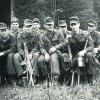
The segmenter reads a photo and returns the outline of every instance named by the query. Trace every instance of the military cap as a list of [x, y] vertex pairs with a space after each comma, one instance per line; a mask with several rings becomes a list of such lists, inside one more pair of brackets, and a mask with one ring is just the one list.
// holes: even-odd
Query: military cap
[[35, 22], [40, 24], [40, 20], [38, 18], [34, 18], [32, 22], [32, 23], [36, 23]]
[[5, 23], [1, 22], [0, 23], [0, 29], [7, 29], [7, 25]]
[[66, 26], [67, 24], [65, 20], [60, 20], [59, 22], [59, 26]]
[[50, 17], [46, 17], [44, 20], [44, 24], [50, 24], [54, 23], [53, 19]]
[[24, 26], [32, 26], [32, 20], [28, 19], [25, 19], [24, 22]]
[[74, 16], [70, 17], [69, 21], [72, 23], [79, 22], [80, 22], [78, 17], [77, 16]]
[[88, 20], [87, 24], [93, 26], [95, 25], [96, 27], [97, 23], [95, 20]]
[[19, 22], [18, 18], [14, 17], [12, 18], [11, 19], [11, 23], [15, 22]]

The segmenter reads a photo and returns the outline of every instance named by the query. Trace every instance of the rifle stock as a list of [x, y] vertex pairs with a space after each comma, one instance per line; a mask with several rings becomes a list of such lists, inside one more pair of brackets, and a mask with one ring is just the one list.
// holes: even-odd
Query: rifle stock
[[[26, 41], [24, 44], [25, 57], [26, 64], [27, 68], [27, 80], [29, 81], [29, 85], [30, 85], [34, 86], [33, 77], [32, 79], [33, 71], [31, 63], [31, 60], [29, 56], [28, 47], [27, 49]], [[28, 78], [28, 74], [29, 72], [29, 76]], [[30, 78], [30, 79], [29, 80], [29, 78]]]

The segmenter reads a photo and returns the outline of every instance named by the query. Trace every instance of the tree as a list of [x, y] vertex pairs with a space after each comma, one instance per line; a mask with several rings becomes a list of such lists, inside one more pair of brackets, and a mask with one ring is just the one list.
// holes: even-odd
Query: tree
[[[68, 24], [68, 22], [70, 17], [74, 15], [78, 16], [79, 17], [82, 24], [81, 25], [82, 28], [85, 29], [86, 29], [86, 24], [88, 19], [89, 20], [90, 18], [97, 19], [98, 19], [98, 14], [100, 17], [100, 13], [99, 9], [97, 12], [98, 7], [100, 7], [100, 2], [99, 5], [98, 2], [100, 1], [98, 0], [93, 1], [95, 0], [16, 0], [15, 7], [15, 13], [17, 18], [18, 16], [19, 20], [20, 18], [21, 24], [25, 18], [28, 18], [33, 19], [34, 17], [38, 17], [41, 21], [42, 24], [43, 22], [44, 17], [49, 16], [54, 17], [52, 18], [58, 19], [59, 17], [59, 20], [64, 19], [65, 19]], [[57, 9], [61, 10], [59, 11], [61, 12], [57, 13]], [[98, 6], [96, 6], [97, 4], [98, 4]], [[54, 16], [57, 15], [56, 17]]]

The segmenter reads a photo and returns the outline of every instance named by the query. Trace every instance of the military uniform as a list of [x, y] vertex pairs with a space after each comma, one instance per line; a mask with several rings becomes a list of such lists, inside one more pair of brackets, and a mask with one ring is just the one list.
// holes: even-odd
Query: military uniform
[[[11, 19], [11, 30], [10, 28], [11, 33], [16, 35], [17, 38], [18, 33], [22, 31], [21, 27], [20, 29], [19, 26], [19, 22], [18, 18], [14, 17]], [[16, 29], [15, 30], [12, 26], [13, 23], [17, 23], [17, 25], [18, 25]], [[14, 25], [14, 27], [15, 27], [15, 26]]]
[[[92, 38], [91, 37], [88, 33], [87, 31], [84, 31], [80, 29], [80, 33], [76, 35], [73, 33], [72, 32], [72, 37], [70, 37], [68, 41], [70, 42], [68, 42], [71, 49], [72, 57], [73, 58], [72, 61], [72, 68], [75, 69], [77, 68], [78, 64], [77, 57], [79, 52], [83, 50], [84, 50], [85, 45], [88, 38], [88, 41], [86, 49], [85, 47], [86, 52], [84, 56], [85, 70], [87, 74], [87, 78], [88, 78], [88, 74], [90, 74], [94, 73], [94, 60], [92, 56], [92, 51], [94, 47]], [[67, 47], [68, 46], [64, 47], [67, 48]]]
[[[95, 62], [93, 71], [94, 70], [94, 73], [91, 73], [91, 76], [97, 75], [97, 72], [98, 72], [98, 68], [96, 68], [98, 66], [99, 67], [99, 64], [98, 63], [100, 61], [100, 51], [99, 48], [100, 48], [100, 32], [96, 31], [96, 28], [97, 28], [97, 24], [95, 20], [92, 19], [92, 20], [89, 20], [87, 24], [88, 24], [88, 30], [92, 38], [94, 46], [94, 50], [92, 51], [93, 56], [96, 58], [96, 60], [94, 62]], [[98, 59], [98, 60], [97, 59]], [[98, 62], [97, 61], [98, 61]]]
[[[61, 50], [64, 61], [63, 65], [62, 66], [62, 72], [61, 70], [62, 74], [61, 72], [60, 82], [62, 82], [63, 84], [64, 80], [68, 82], [65, 82], [65, 84], [68, 83], [69, 80], [68, 80], [71, 75], [70, 70], [68, 70], [70, 66], [69, 67], [70, 63], [69, 60], [70, 56], [69, 58], [69, 52], [70, 52], [68, 47], [63, 47], [59, 50]], [[68, 38], [71, 37], [71, 33], [67, 28], [67, 24], [65, 20], [60, 20], [59, 23], [59, 30], [61, 30], [64, 36], [64, 42], [68, 41]]]
[[[3, 35], [1, 31], [0, 34], [0, 53], [3, 53], [3, 55], [0, 54], [1, 55], [0, 58], [0, 70], [1, 78], [4, 78], [6, 74], [6, 78], [7, 76], [10, 72], [9, 68], [8, 67], [9, 58], [8, 58], [10, 54], [15, 52], [15, 44], [16, 46], [15, 36], [11, 34], [10, 35], [9, 31], [5, 31], [8, 32], [8, 33], [3, 33]], [[7, 28], [6, 24], [4, 23], [0, 23], [0, 30], [6, 30]], [[5, 79], [1, 79], [4, 80], [1, 82], [4, 82]], [[8, 78], [7, 79], [8, 81]]]
[[[16, 40], [15, 48], [15, 52], [10, 54], [9, 53], [8, 60], [9, 58], [8, 67], [8, 73], [9, 75], [14, 77], [15, 80], [15, 76], [19, 76], [23, 74], [23, 70], [22, 67], [18, 66], [16, 67], [14, 63], [15, 61], [14, 62], [14, 57], [17, 52], [17, 37], [18, 33], [22, 31], [19, 27], [17, 29], [13, 29], [11, 26], [10, 34], [15, 35], [15, 42]], [[19, 22], [17, 18], [15, 17], [14, 16], [11, 20], [11, 24], [16, 23], [20, 24], [19, 23]]]
[[89, 31], [91, 32], [89, 32], [92, 38], [94, 44], [94, 48], [98, 48], [100, 44], [100, 32], [96, 31], [96, 29], [94, 30], [89, 30], [91, 28], [95, 26], [96, 28], [97, 26], [97, 25], [96, 21], [92, 20], [89, 20], [88, 23], [88, 28], [89, 26], [88, 30]]
[[[37, 34], [36, 31], [31, 31], [33, 32], [28, 33], [24, 31], [20, 33], [19, 32], [17, 39], [18, 44], [17, 42], [17, 48], [18, 52], [14, 57], [15, 65], [16, 67], [20, 66], [21, 68], [21, 63], [25, 58], [24, 45], [25, 41], [29, 52], [30, 53], [31, 53], [33, 57], [32, 62], [33, 72], [34, 76], [37, 76], [38, 74], [38, 69], [37, 71], [34, 67], [34, 62], [37, 69], [37, 60], [39, 55], [39, 51], [38, 42], [39, 38], [38, 37], [40, 33], [38, 32]], [[33, 25], [31, 23], [28, 24]]]
[[[71, 38], [71, 33], [68, 29], [67, 31], [67, 24], [65, 20], [60, 20], [59, 23], [59, 30], [61, 30], [64, 36], [64, 40], [66, 43], [66, 39], [67, 41], [70, 36]], [[63, 48], [60, 50], [64, 53], [68, 53], [68, 50], [64, 48]], [[63, 30], [62, 31], [62, 29], [63, 29]]]
[[[92, 51], [94, 47], [93, 41], [90, 35], [87, 31], [84, 31], [79, 28], [80, 26], [79, 18], [75, 16], [74, 18], [74, 16], [70, 18], [70, 26], [72, 30], [71, 34], [73, 35], [70, 37], [69, 36], [68, 43], [66, 41], [67, 45], [69, 43], [71, 49], [72, 57], [73, 58], [72, 61], [72, 68], [76, 69], [77, 66], [79, 66], [79, 62], [80, 63], [78, 59], [79, 55], [80, 56], [84, 58], [85, 67], [85, 71], [88, 75], [88, 73], [93, 73], [94, 71], [94, 63], [92, 55]], [[80, 67], [84, 66], [81, 62], [82, 66]]]
[[73, 32], [72, 35], [69, 39], [69, 43], [72, 50], [72, 53], [73, 57], [77, 57], [75, 56], [79, 53], [78, 52], [84, 49], [86, 42], [87, 38], [88, 40], [88, 44], [87, 45], [86, 52], [92, 52], [94, 45], [93, 46], [93, 41], [91, 37], [91, 35], [90, 37], [87, 31], [84, 31], [80, 29], [79, 34], [76, 35], [76, 33], [74, 34]]
[[[44, 77], [47, 73], [46, 74], [47, 70], [45, 60], [45, 56], [44, 58], [45, 54], [49, 54], [50, 56], [50, 62], [51, 74], [55, 75], [56, 76], [60, 76], [60, 66], [62, 62], [61, 59], [62, 61], [62, 54], [59, 50], [62, 45], [64, 37], [61, 31], [53, 29], [55, 30], [51, 31], [45, 30], [44, 32], [40, 37], [40, 41], [39, 42], [41, 43], [39, 43], [41, 54], [42, 54], [39, 58], [38, 65], [39, 63], [39, 68], [41, 68], [42, 74]], [[56, 48], [56, 51], [52, 54], [49, 53], [50, 48], [51, 48], [54, 47]], [[48, 22], [50, 21], [47, 21], [48, 19], [46, 21]]]
[[91, 32], [90, 34], [92, 38], [94, 45], [94, 47], [98, 47], [100, 44], [100, 32], [96, 31], [95, 32]]
[[93, 63], [92, 56], [91, 52], [92, 52], [94, 46], [93, 43], [92, 39], [89, 35], [88, 37], [88, 32], [80, 30], [80, 34], [76, 36], [72, 33], [72, 37], [70, 39], [69, 37], [69, 42], [71, 49], [71, 53], [72, 51], [73, 58], [75, 58], [79, 51], [83, 50], [87, 39], [88, 39], [87, 49], [86, 47], [85, 51], [86, 50], [85, 58], [88, 58], [88, 63], [89, 61], [88, 65], [87, 72], [90, 72], [90, 74], [93, 70], [93, 66], [94, 68]]

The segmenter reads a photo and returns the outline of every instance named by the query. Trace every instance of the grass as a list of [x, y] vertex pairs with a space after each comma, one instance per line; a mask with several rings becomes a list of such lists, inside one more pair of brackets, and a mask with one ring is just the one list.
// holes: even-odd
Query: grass
[[93, 84], [93, 86], [88, 85], [90, 84], [83, 85], [72, 87], [65, 86], [63, 85], [64, 86], [55, 87], [55, 90], [54, 87], [46, 88], [45, 89], [45, 85], [35, 85], [34, 89], [33, 87], [20, 87], [16, 86], [12, 87], [9, 86], [5, 87], [1, 87], [0, 90], [0, 100], [100, 100], [100, 80], [99, 80]]

